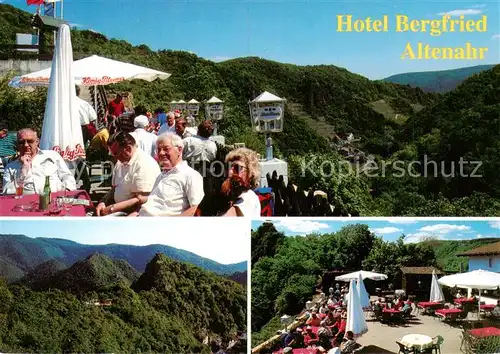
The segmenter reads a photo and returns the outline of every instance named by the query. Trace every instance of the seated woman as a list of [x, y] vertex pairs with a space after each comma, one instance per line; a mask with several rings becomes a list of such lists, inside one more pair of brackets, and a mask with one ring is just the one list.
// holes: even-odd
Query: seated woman
[[248, 184], [248, 189], [240, 194], [233, 206], [228, 210], [224, 216], [235, 216], [256, 217], [260, 217], [261, 213], [261, 207], [259, 198], [253, 191], [252, 189], [258, 186], [260, 179], [260, 170], [258, 157], [256, 152], [246, 148], [239, 148], [230, 152], [226, 157], [226, 161], [229, 165], [229, 171], [228, 175], [230, 179], [233, 175], [237, 175]]

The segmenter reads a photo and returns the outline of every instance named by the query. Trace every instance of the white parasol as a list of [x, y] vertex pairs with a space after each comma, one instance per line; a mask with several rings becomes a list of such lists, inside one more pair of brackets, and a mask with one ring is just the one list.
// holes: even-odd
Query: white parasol
[[361, 274], [360, 273], [357, 282], [357, 290], [360, 301], [361, 307], [364, 309], [369, 309], [370, 307], [370, 301], [369, 296], [366, 290]]
[[64, 160], [73, 161], [79, 158], [85, 157], [85, 152], [80, 122], [77, 113], [77, 105], [75, 88], [72, 70], [73, 59], [70, 29], [68, 25], [63, 24], [59, 27], [55, 49], [52, 62], [50, 81], [48, 89], [40, 146], [41, 150], [54, 150], [60, 153]]
[[438, 279], [434, 269], [433, 269], [431, 288], [429, 301], [432, 302], [442, 302], [445, 300], [440, 284], [438, 283]]
[[362, 279], [370, 279], [378, 281], [381, 280], [385, 280], [387, 279], [387, 275], [373, 272], [365, 271], [364, 272], [363, 270], [355, 272], [336, 277], [335, 280], [349, 282], [347, 281], [356, 280], [360, 277], [358, 276], [361, 275]]
[[[76, 85], [90, 86], [105, 85], [112, 84], [127, 80], [139, 79], [149, 81], [153, 81], [156, 79], [167, 79], [171, 74], [128, 63], [123, 62], [95, 55], [79, 60], [73, 62], [73, 74], [74, 80]], [[48, 86], [51, 75], [52, 67], [46, 69], [13, 78], [9, 83], [10, 86], [18, 88], [24, 87], [43, 86]]]
[[348, 302], [346, 331], [352, 331], [356, 337], [358, 337], [369, 331], [366, 323], [364, 314], [354, 280], [351, 280], [349, 289]]
[[500, 273], [493, 272], [484, 270], [476, 270], [464, 273], [460, 273], [443, 277], [438, 280], [438, 284], [439, 283], [446, 286], [453, 287], [479, 289], [479, 308], [478, 317], [480, 312], [481, 294], [481, 290], [494, 290], [500, 287]]

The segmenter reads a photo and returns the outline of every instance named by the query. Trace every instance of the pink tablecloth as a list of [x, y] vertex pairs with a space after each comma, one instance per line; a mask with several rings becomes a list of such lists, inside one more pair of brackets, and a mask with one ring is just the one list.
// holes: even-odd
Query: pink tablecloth
[[462, 310], [458, 309], [438, 309], [440, 310], [436, 310], [435, 313], [438, 314], [438, 313], [446, 316], [447, 315], [457, 314], [462, 312]]
[[481, 328], [473, 329], [469, 330], [470, 335], [480, 338], [498, 336], [500, 336], [500, 329], [495, 327], [484, 327], [486, 328]]
[[493, 305], [494, 304], [490, 305], [480, 305], [480, 309], [488, 311], [492, 311], [495, 307], [497, 305]]
[[[293, 349], [292, 353], [295, 354], [315, 354], [317, 353], [317, 349], [315, 348], [295, 348], [297, 349]], [[281, 354], [283, 353], [283, 349], [279, 349], [281, 350], [274, 352], [274, 354]]]
[[384, 308], [383, 311], [385, 313], [390, 313], [397, 314], [401, 313], [401, 311], [393, 308], [389, 308], [391, 309]]
[[424, 308], [431, 307], [436, 307], [442, 305], [440, 302], [419, 302], [417, 305]]
[[476, 299], [462, 298], [456, 298], [458, 299], [454, 299], [454, 302], [458, 304], [470, 303], [471, 304], [476, 302]]
[[[38, 199], [39, 197], [36, 193], [31, 195], [25, 195], [19, 199], [15, 199], [13, 195], [0, 195], [0, 216], [32, 217], [51, 216], [47, 211], [39, 211], [37, 207], [38, 205]], [[65, 196], [88, 200], [90, 201], [90, 207], [88, 207], [81, 205], [73, 205], [66, 215], [64, 210], [60, 213], [52, 216], [86, 216], [87, 208], [91, 208], [93, 207], [91, 200], [86, 191], [68, 191]], [[26, 210], [17, 211], [15, 207], [24, 206], [34, 206], [33, 210], [30, 211]], [[56, 192], [51, 195], [51, 199], [64, 196], [64, 192]]]

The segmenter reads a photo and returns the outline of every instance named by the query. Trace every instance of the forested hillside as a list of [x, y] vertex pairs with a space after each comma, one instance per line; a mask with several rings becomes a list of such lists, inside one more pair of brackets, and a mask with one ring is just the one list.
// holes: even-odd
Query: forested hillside
[[[241, 58], [216, 63], [186, 52], [167, 50], [153, 51], [145, 45], [133, 46], [124, 40], [107, 38], [101, 34], [89, 31], [72, 30], [72, 39], [75, 59], [95, 54], [146, 66], [171, 73], [169, 80], [150, 83], [136, 80], [106, 87], [110, 90], [129, 90], [133, 93], [135, 102], [152, 110], [173, 100], [196, 98], [200, 102], [214, 95], [225, 101], [224, 116], [219, 130], [230, 144], [238, 141], [264, 155], [264, 137], [251, 131], [248, 102], [265, 90], [287, 99], [283, 133], [272, 135], [276, 155], [289, 162], [289, 180], [304, 189], [321, 189], [328, 193], [329, 202], [352, 215], [372, 216], [497, 216], [500, 210], [500, 181], [495, 175], [499, 168], [500, 96], [500, 65], [467, 78], [456, 90], [443, 94], [426, 93], [422, 89], [383, 81], [373, 81], [333, 65], [300, 66], [275, 62], [255, 57]], [[8, 78], [0, 79], [0, 121], [4, 120], [11, 130], [26, 126], [40, 127], [44, 109], [45, 93], [41, 88], [30, 94], [7, 87]], [[14, 44], [16, 31], [31, 31], [28, 14], [8, 5], [0, 5], [2, 40]], [[351, 133], [358, 139], [347, 152], [337, 139]], [[367, 156], [371, 159], [352, 160], [352, 154]], [[463, 174], [460, 169], [460, 161], [466, 161]]]
[[194, 266], [178, 262], [158, 253], [148, 264], [145, 272], [140, 278], [130, 265], [123, 261], [111, 259], [103, 255], [94, 255], [66, 269], [61, 265], [45, 264], [36, 270], [46, 269], [44, 274], [29, 275], [18, 283], [8, 285], [0, 278], [0, 350], [4, 352], [113, 352], [210, 353], [210, 348], [202, 343], [208, 337], [226, 344], [239, 332], [246, 332], [246, 292], [242, 285]]

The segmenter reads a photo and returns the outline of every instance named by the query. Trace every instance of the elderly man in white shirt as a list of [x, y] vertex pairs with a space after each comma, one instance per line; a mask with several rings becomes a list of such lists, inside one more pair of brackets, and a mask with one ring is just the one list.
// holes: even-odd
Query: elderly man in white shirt
[[156, 145], [157, 135], [151, 133], [146, 130], [149, 124], [149, 119], [144, 115], [140, 115], [134, 118], [134, 123], [135, 131], [131, 133], [135, 140], [138, 147], [145, 152], [155, 158], [156, 150]]
[[117, 162], [114, 168], [112, 178], [112, 189], [102, 201], [97, 206], [96, 210], [98, 217], [120, 212], [126, 214], [133, 214], [138, 210], [143, 201], [150, 193], [157, 177], [160, 173], [160, 169], [157, 162], [148, 154], [137, 147], [135, 139], [131, 134], [122, 131], [113, 135], [108, 141], [110, 153], [116, 158]]
[[16, 176], [23, 176], [24, 184], [24, 194], [42, 194], [47, 175], [49, 178], [51, 191], [76, 190], [76, 182], [74, 177], [63, 158], [56, 152], [51, 150], [39, 150], [39, 139], [36, 132], [31, 129], [27, 128], [19, 131], [17, 135], [17, 145], [18, 157], [13, 161], [6, 165], [3, 178], [3, 194], [14, 194], [16, 189], [15, 182]]
[[168, 133], [170, 132], [175, 133], [176, 131], [175, 117], [175, 113], [173, 112], [169, 112], [167, 115], [167, 119], [166, 123], [161, 126], [158, 131], [158, 136], [164, 134], [164, 133]]
[[190, 216], [194, 215], [198, 205], [204, 197], [203, 180], [201, 175], [182, 160], [183, 146], [182, 139], [174, 133], [166, 133], [158, 137], [157, 144], [157, 153], [162, 172], [158, 177], [146, 203], [142, 205], [139, 216]]

